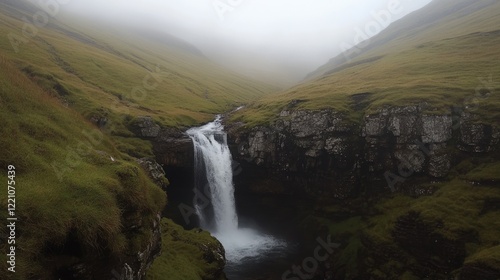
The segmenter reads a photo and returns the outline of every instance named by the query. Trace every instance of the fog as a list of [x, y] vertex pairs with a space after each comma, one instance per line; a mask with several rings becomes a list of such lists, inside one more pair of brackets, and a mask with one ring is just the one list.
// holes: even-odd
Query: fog
[[171, 34], [192, 44], [199, 49], [211, 60], [244, 74], [278, 84], [287, 85], [300, 81], [307, 74], [328, 61], [331, 58], [341, 53], [343, 46], [355, 44], [357, 30], [363, 30], [368, 36], [372, 36], [386, 27], [390, 23], [428, 4], [431, 0], [250, 0], [72, 0], [62, 8], [66, 12], [97, 20], [108, 20], [125, 26], [136, 25]]

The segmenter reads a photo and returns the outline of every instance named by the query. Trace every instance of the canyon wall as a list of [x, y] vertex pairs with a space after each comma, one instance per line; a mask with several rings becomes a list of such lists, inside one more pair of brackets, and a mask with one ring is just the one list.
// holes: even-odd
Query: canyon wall
[[422, 189], [412, 180], [405, 180], [410, 177], [415, 179], [425, 177], [432, 180], [446, 178], [451, 168], [460, 157], [491, 152], [497, 149], [500, 138], [500, 127], [479, 122], [478, 117], [462, 108], [450, 108], [446, 110], [435, 110], [423, 104], [413, 106], [385, 107], [362, 117], [362, 121], [356, 121], [342, 113], [331, 110], [282, 110], [277, 120], [268, 125], [246, 129], [242, 123], [232, 124], [227, 128], [235, 160], [247, 162], [267, 170], [270, 175], [288, 183], [291, 188], [299, 188], [314, 197], [327, 196], [341, 199], [356, 196], [362, 191], [374, 191], [381, 187], [393, 191], [397, 190], [416, 195], [425, 194], [431, 190]]

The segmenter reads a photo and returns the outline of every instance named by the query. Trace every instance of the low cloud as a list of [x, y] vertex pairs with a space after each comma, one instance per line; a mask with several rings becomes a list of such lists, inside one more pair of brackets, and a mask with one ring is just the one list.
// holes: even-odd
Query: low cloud
[[168, 33], [191, 43], [203, 52], [206, 56], [223, 65], [245, 74], [279, 83], [288, 84], [297, 82], [310, 72], [341, 52], [341, 43], [351, 44], [357, 28], [361, 28], [374, 19], [374, 14], [396, 4], [400, 6], [400, 13], [390, 15], [390, 22], [394, 21], [415, 10], [427, 5], [431, 0], [416, 1], [404, 0], [344, 0], [340, 1], [328, 0], [250, 0], [192, 0], [188, 1], [174, 0], [73, 0], [63, 7], [65, 12], [93, 19], [119, 24], [125, 27], [135, 26]]

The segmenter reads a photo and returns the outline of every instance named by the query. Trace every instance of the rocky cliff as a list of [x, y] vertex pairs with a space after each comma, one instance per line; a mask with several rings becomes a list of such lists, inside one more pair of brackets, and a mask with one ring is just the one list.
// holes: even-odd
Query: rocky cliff
[[385, 107], [363, 116], [361, 121], [354, 121], [348, 115], [331, 110], [282, 110], [277, 120], [268, 125], [245, 129], [242, 123], [230, 124], [229, 129], [229, 140], [232, 145], [234, 158], [265, 168], [274, 176], [288, 182], [290, 186], [298, 186], [312, 196], [328, 195], [338, 198], [356, 197], [360, 190], [367, 188], [367, 182], [374, 183], [379, 182], [381, 187], [393, 190], [398, 189], [415, 194], [428, 191], [414, 186], [408, 177], [427, 177], [433, 179], [445, 178], [456, 159], [466, 153], [486, 153], [497, 149], [500, 138], [500, 130], [498, 126], [481, 123], [475, 115], [463, 108], [434, 109], [424, 103], [419, 105], [394, 107]]
[[[421, 277], [416, 279], [449, 279], [453, 273], [458, 279], [499, 279], [500, 268], [492, 263], [496, 242], [486, 237], [485, 230], [499, 230], [498, 226], [486, 220], [494, 210], [482, 204], [499, 195], [495, 179], [489, 183], [464, 179], [463, 175], [473, 169], [486, 167], [493, 170], [498, 159], [500, 128], [498, 124], [483, 123], [478, 115], [464, 107], [434, 108], [425, 103], [410, 106], [387, 106], [355, 117], [329, 109], [321, 110], [284, 109], [274, 121], [268, 124], [249, 128], [242, 123], [227, 124], [233, 157], [243, 163], [243, 173], [251, 172], [260, 176], [246, 176], [247, 188], [262, 195], [281, 193], [283, 200], [292, 197], [301, 198], [296, 207], [302, 209], [296, 218], [301, 226], [302, 239], [305, 243], [327, 234], [342, 245], [315, 273], [316, 279], [401, 279], [402, 275]], [[489, 171], [480, 176], [498, 178]], [[478, 244], [478, 250], [467, 250], [471, 244]], [[309, 251], [314, 249], [315, 244], [310, 244]]]
[[[495, 169], [499, 149], [500, 131], [498, 124], [484, 123], [475, 112], [464, 107], [435, 108], [423, 102], [412, 106], [388, 106], [369, 112], [350, 115], [330, 109], [316, 110], [297, 109], [293, 103], [270, 123], [249, 128], [244, 123], [228, 122], [226, 128], [233, 158], [241, 164], [238, 168], [241, 174], [235, 179], [237, 200], [245, 205], [255, 214], [255, 201], [247, 201], [250, 194], [263, 200], [275, 197], [274, 210], [261, 213], [274, 221], [290, 219], [300, 225], [299, 233], [307, 254], [316, 245], [308, 243], [319, 235], [329, 234], [342, 246], [322, 264], [315, 275], [320, 278], [335, 275], [335, 279], [398, 279], [402, 275], [415, 275], [422, 278], [445, 279], [453, 273], [460, 279], [474, 279], [478, 276], [494, 280], [500, 273], [500, 268], [492, 264], [497, 244], [488, 234], [489, 230], [496, 231], [489, 217], [498, 209], [490, 205], [500, 195], [490, 182], [462, 178], [460, 172], [469, 172], [477, 167], [485, 172], [485, 178], [497, 178], [488, 171]], [[137, 136], [151, 139], [158, 161], [165, 167], [192, 168], [193, 147], [190, 140], [182, 131], [159, 127], [157, 133]], [[454, 210], [442, 209], [444, 204]], [[470, 244], [474, 244], [476, 249], [470, 251]]]

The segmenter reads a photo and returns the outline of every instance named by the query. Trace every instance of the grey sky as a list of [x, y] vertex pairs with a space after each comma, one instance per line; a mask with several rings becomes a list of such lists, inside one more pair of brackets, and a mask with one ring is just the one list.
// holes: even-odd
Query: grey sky
[[146, 24], [152, 28], [166, 32], [190, 42], [201, 50], [210, 58], [235, 70], [261, 78], [275, 79], [285, 83], [295, 82], [341, 52], [341, 43], [354, 45], [357, 30], [374, 33], [384, 27], [386, 19], [394, 21], [432, 1], [430, 0], [188, 0], [72, 0], [63, 8], [94, 18], [98, 17], [121, 22]]

